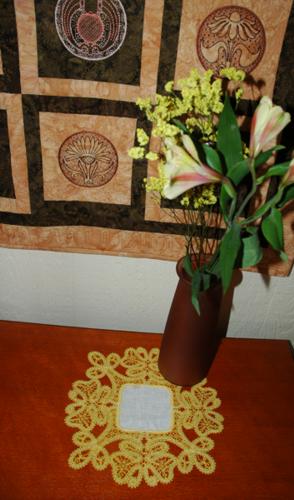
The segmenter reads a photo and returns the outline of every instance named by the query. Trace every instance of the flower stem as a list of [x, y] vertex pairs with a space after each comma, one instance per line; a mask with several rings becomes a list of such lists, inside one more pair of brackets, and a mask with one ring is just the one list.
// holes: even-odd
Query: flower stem
[[273, 207], [279, 202], [282, 196], [283, 192], [283, 190], [278, 190], [276, 194], [274, 195], [272, 199], [271, 199], [260, 208], [262, 209], [257, 209], [256, 213], [245, 219], [241, 222], [241, 225], [246, 227], [247, 226], [253, 222], [254, 222], [264, 215]]
[[247, 204], [251, 199], [255, 193], [257, 188], [256, 179], [256, 174], [254, 166], [254, 158], [251, 158], [249, 162], [249, 169], [251, 174], [252, 180], [252, 185], [251, 189], [243, 201], [234, 218], [236, 220], [240, 217]]

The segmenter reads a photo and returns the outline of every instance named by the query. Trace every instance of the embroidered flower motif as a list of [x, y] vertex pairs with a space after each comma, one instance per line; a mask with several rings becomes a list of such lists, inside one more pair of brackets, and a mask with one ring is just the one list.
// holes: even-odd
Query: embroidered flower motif
[[156, 486], [159, 482], [166, 484], [172, 480], [173, 476], [173, 471], [176, 465], [176, 459], [169, 451], [169, 447], [167, 443], [163, 441], [154, 441], [151, 437], [145, 440], [133, 439], [129, 441], [125, 440], [119, 444], [120, 451], [113, 453], [111, 458], [111, 462], [113, 466], [113, 474], [116, 480], [120, 484], [127, 484], [132, 488], [137, 487], [141, 482], [143, 478], [149, 486]]
[[119, 365], [120, 361], [120, 357], [116, 353], [112, 353], [106, 358], [102, 353], [98, 352], [91, 352], [88, 356], [89, 360], [93, 366], [87, 370], [86, 375], [90, 378], [96, 378], [101, 379], [107, 374], [110, 369], [115, 369]]
[[99, 444], [99, 441], [92, 433], [84, 431], [74, 433], [73, 440], [74, 443], [78, 448], [71, 454], [70, 461], [71, 468], [78, 469], [85, 467], [90, 461], [95, 469], [100, 471], [105, 469], [109, 464], [110, 456], [108, 451], [103, 445]]
[[192, 387], [190, 391], [183, 391], [180, 397], [185, 409], [183, 413], [183, 426], [187, 429], [193, 429], [197, 435], [205, 435], [208, 433], [217, 433], [221, 432], [223, 425], [223, 417], [214, 410], [220, 406], [220, 401], [216, 396], [216, 390], [209, 388], [204, 388], [199, 384]]
[[108, 405], [111, 399], [111, 389], [107, 386], [102, 386], [100, 382], [95, 380], [87, 382], [78, 381], [73, 384], [73, 390], [69, 392], [69, 397], [75, 402], [70, 405], [67, 408], [69, 415], [66, 420], [67, 425], [73, 427], [77, 427], [81, 429], [92, 430], [97, 425], [101, 426], [106, 423], [108, 412], [109, 412]]
[[163, 379], [162, 375], [159, 373], [157, 364], [158, 358], [158, 349], [153, 348], [148, 352], [143, 348], [136, 348], [138, 349], [131, 348], [127, 349], [124, 356], [122, 360], [122, 365], [127, 369], [126, 372], [127, 376], [134, 377], [143, 381], [153, 380], [157, 380], [162, 381]]
[[233, 5], [228, 6], [222, 6], [212, 11], [203, 21], [198, 31], [197, 38], [197, 52], [201, 63], [205, 69], [212, 69], [215, 74], [223, 68], [233, 66], [237, 68], [245, 70], [248, 75], [258, 65], [264, 55], [266, 43], [266, 37], [264, 27], [261, 21], [255, 12], [244, 7]]
[[254, 39], [259, 33], [258, 29], [256, 29], [256, 22], [254, 18], [245, 17], [245, 15], [241, 16], [240, 12], [236, 10], [228, 13], [224, 10], [216, 19], [209, 24], [212, 33], [222, 37], [228, 36], [230, 40], [234, 40], [238, 37], [243, 41], [247, 41], [248, 38]]
[[[70, 467], [77, 470], [90, 464], [98, 471], [102, 471], [111, 466], [113, 478], [118, 484], [124, 484], [131, 488], [137, 488], [144, 480], [148, 486], [155, 486], [159, 483], [166, 484], [172, 482], [176, 467], [181, 473], [186, 474], [197, 468], [201, 473], [210, 474], [215, 471], [215, 462], [210, 453], [215, 443], [208, 435], [223, 431], [222, 416], [214, 410], [219, 407], [220, 403], [215, 390], [205, 386], [206, 380], [191, 388], [191, 392], [166, 382], [159, 372], [157, 366], [159, 350], [154, 348], [149, 351], [141, 347], [127, 349], [122, 357], [115, 353], [106, 356], [98, 352], [89, 353], [88, 357], [92, 365], [86, 372], [90, 380], [74, 382], [68, 397], [73, 401], [66, 408], [65, 424], [78, 430], [73, 434], [73, 443], [76, 447], [71, 454], [68, 461]], [[120, 394], [123, 386], [130, 383], [169, 387], [173, 396], [173, 426], [171, 430], [157, 432], [145, 430], [141, 431], [127, 431], [117, 425], [120, 413]]]
[[79, 58], [91, 61], [99, 61], [110, 57], [119, 50], [124, 42], [127, 31], [127, 18], [124, 6], [120, 0], [97, 1], [95, 12], [87, 11], [89, 7], [88, 3], [83, 0], [58, 0], [55, 9], [55, 24], [58, 35], [63, 45], [70, 53]]
[[178, 467], [181, 473], [187, 474], [192, 471], [193, 467], [195, 467], [203, 473], [207, 474], [209, 470], [211, 474], [215, 469], [215, 462], [213, 458], [208, 453], [213, 449], [214, 445], [213, 440], [207, 437], [201, 437], [203, 438], [198, 438], [192, 442], [190, 447], [186, 450], [183, 450], [180, 454], [178, 458]]
[[109, 139], [95, 132], [87, 131], [81, 131], [70, 136], [63, 142], [59, 150], [59, 154], [58, 158], [60, 167], [64, 175], [72, 182], [77, 185], [85, 187], [94, 187], [101, 186], [109, 182], [116, 173], [118, 165], [118, 160], [117, 151]]

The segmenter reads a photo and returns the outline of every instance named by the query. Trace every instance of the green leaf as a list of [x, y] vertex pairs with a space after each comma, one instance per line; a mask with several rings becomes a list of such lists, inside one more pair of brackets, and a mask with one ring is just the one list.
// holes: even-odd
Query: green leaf
[[205, 144], [203, 144], [203, 148], [207, 165], [209, 166], [216, 171], [221, 174], [223, 174], [223, 172], [221, 162], [218, 154], [216, 150]]
[[226, 164], [228, 172], [234, 165], [242, 160], [242, 144], [240, 132], [237, 122], [235, 114], [230, 103], [229, 97], [226, 94], [223, 111], [221, 113], [218, 127], [217, 140], [217, 149], [223, 154]]
[[201, 288], [202, 275], [201, 270], [197, 269], [193, 272], [192, 281], [192, 303], [199, 316], [200, 316], [200, 309], [199, 296]]
[[258, 229], [258, 228], [254, 226], [250, 226], [246, 228], [247, 233], [250, 233], [248, 234], [253, 235], [257, 233]]
[[288, 171], [290, 163], [290, 161], [285, 162], [280, 164], [278, 164], [268, 169], [265, 175], [266, 178], [273, 176], [282, 176]]
[[258, 156], [256, 157], [255, 162], [255, 167], [257, 167], [263, 164], [272, 156], [273, 152], [286, 148], [285, 147], [281, 145], [277, 145], [264, 152], [260, 152]]
[[272, 207], [270, 214], [262, 222], [261, 226], [263, 234], [272, 247], [274, 249], [280, 253], [280, 257], [284, 260], [287, 260], [287, 257], [283, 250], [284, 250], [283, 225], [282, 215], [278, 209]]
[[223, 213], [225, 219], [228, 215], [231, 202], [231, 198], [228, 194], [226, 189], [224, 185], [222, 185], [220, 195], [220, 204], [222, 212]]
[[183, 265], [184, 269], [191, 278], [193, 274], [193, 268], [191, 263], [191, 259], [189, 255], [187, 254], [186, 254], [183, 261]]
[[202, 274], [203, 290], [208, 290], [210, 288], [211, 284], [211, 274], [203, 272], [205, 273]]
[[282, 191], [278, 190], [276, 194], [263, 205], [262, 205], [256, 210], [254, 214], [243, 221], [242, 224], [245, 225], [254, 221], [266, 214], [266, 212], [275, 205], [279, 203], [282, 195]]
[[274, 176], [283, 176], [288, 170], [290, 163], [290, 161], [282, 163], [269, 168], [264, 175], [258, 178], [257, 179], [257, 185], [259, 185], [263, 183], [266, 179], [271, 177]]
[[214, 256], [211, 263], [208, 263], [207, 268], [207, 272], [214, 276], [218, 279], [220, 279], [221, 274], [220, 269], [220, 261], [219, 254], [215, 259], [215, 256]]
[[223, 186], [225, 190], [229, 196], [230, 198], [235, 199], [237, 198], [237, 194], [231, 182], [228, 178], [225, 178], [223, 181]]
[[258, 218], [261, 217], [271, 208], [272, 204], [271, 201], [273, 200], [270, 200], [267, 202], [262, 206], [258, 208], [254, 214], [253, 213], [254, 218]]
[[199, 316], [201, 315], [200, 306], [199, 300], [197, 296], [192, 292], [192, 303], [196, 311]]
[[280, 208], [284, 207], [287, 203], [294, 200], [294, 184], [287, 186], [284, 190], [281, 200], [277, 205]]
[[259, 263], [262, 258], [263, 254], [260, 244], [257, 228], [250, 228], [252, 235], [242, 238], [242, 258], [241, 267], [244, 268], [248, 267], [253, 266]]
[[233, 181], [235, 185], [238, 185], [249, 172], [249, 167], [248, 165], [249, 159], [247, 158], [238, 162], [232, 166], [228, 173], [228, 177]]
[[185, 125], [186, 124], [184, 124], [179, 120], [175, 118], [172, 120], [175, 125], [181, 130], [185, 133], [189, 135], [189, 131]]
[[283, 260], [285, 262], [289, 261], [288, 260], [288, 256], [284, 251], [280, 251], [280, 254], [279, 255], [282, 261]]
[[241, 228], [238, 223], [234, 222], [230, 228], [227, 231], [222, 240], [220, 248], [220, 262], [221, 278], [224, 292], [226, 292], [230, 284], [232, 277], [232, 275], [235, 264], [241, 244]]
[[200, 307], [199, 296], [202, 291], [207, 290], [210, 288], [211, 284], [211, 274], [207, 273], [201, 269], [197, 269], [193, 271], [192, 282], [192, 303], [194, 307], [198, 314], [199, 316], [200, 314]]

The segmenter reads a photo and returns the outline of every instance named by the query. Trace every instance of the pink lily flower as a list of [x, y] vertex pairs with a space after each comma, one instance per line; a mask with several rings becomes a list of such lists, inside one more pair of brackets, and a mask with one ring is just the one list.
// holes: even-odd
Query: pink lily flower
[[294, 158], [293, 158], [290, 163], [289, 167], [287, 171], [284, 175], [281, 181], [281, 186], [287, 186], [294, 183]]
[[291, 120], [290, 114], [286, 112], [279, 106], [274, 105], [269, 97], [263, 96], [253, 116], [250, 133], [250, 154], [251, 158], [255, 158], [260, 152], [265, 150], [281, 131]]
[[163, 174], [166, 181], [163, 191], [163, 196], [168, 199], [174, 199], [185, 192], [199, 185], [214, 183], [220, 183], [224, 178], [222, 175], [200, 161], [196, 148], [191, 138], [187, 135], [183, 135], [182, 138], [183, 147], [171, 142], [166, 141], [166, 162], [163, 166]]

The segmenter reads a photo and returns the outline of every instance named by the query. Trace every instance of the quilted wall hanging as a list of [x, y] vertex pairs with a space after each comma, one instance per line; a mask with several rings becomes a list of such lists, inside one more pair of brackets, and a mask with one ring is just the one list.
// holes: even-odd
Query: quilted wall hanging
[[[135, 128], [147, 126], [135, 103], [139, 97], [146, 97], [162, 91], [165, 81], [182, 79], [194, 66], [202, 72], [210, 67], [217, 72], [221, 67], [233, 65], [244, 69], [276, 103], [293, 113], [294, 103], [294, 59], [293, 36], [294, 11], [291, 0], [258, 1], [237, 1], [231, 5], [225, 0], [206, 1], [187, 0], [0, 0], [0, 180], [0, 245], [6, 247], [102, 253], [176, 260], [183, 252], [183, 227], [171, 220], [142, 187], [143, 180], [153, 167], [146, 160], [135, 161], [128, 157], [127, 150], [135, 145]], [[276, 262], [268, 252], [259, 270], [278, 275], [289, 274], [291, 259], [286, 263]], [[260, 94], [258, 88], [247, 85], [241, 104], [242, 114], [250, 116]], [[285, 244], [288, 255], [293, 256], [293, 213], [285, 214]], [[284, 144], [290, 144], [289, 126], [280, 141]], [[275, 188], [273, 183], [268, 185], [268, 190]]]

